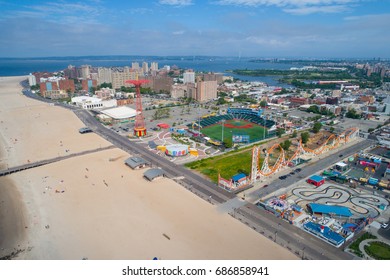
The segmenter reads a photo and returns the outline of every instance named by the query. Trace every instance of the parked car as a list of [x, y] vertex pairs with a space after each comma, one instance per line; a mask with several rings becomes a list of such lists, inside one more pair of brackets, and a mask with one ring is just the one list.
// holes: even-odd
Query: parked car
[[268, 184], [267, 184], [262, 187], [264, 188], [268, 187]]

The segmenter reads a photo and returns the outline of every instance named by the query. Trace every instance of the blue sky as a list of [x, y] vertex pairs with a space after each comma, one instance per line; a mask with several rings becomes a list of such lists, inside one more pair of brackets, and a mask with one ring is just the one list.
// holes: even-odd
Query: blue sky
[[390, 58], [390, 0], [127, 0], [90, 0], [76, 1], [0, 0], [0, 57], [72, 56], [91, 55], [202, 55], [274, 57], [373, 57]]

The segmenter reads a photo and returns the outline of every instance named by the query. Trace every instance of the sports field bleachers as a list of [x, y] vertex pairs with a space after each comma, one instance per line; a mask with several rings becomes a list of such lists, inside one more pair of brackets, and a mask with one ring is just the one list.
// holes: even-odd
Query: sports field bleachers
[[262, 118], [256, 115], [250, 115], [239, 113], [235, 113], [231, 114], [228, 114], [210, 117], [205, 119], [202, 119], [200, 122], [201, 127], [207, 127], [216, 124], [220, 123], [223, 120], [233, 120], [231, 119], [245, 120], [256, 124], [262, 126], [264, 126], [269, 129], [270, 128], [274, 125], [275, 125], [275, 122], [271, 120], [265, 120]]

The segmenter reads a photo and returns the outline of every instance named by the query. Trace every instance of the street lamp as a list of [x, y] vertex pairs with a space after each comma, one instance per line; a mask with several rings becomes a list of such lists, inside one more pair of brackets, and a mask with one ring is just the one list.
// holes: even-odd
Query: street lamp
[[221, 120], [222, 126], [222, 137], [221, 141], [223, 144], [224, 140], [224, 124], [226, 120], [224, 119]]
[[276, 244], [277, 231], [275, 231], [275, 235], [274, 240]]
[[200, 107], [198, 107], [198, 136], [200, 139]]
[[304, 259], [304, 255], [305, 247], [303, 247], [302, 252], [302, 261]]

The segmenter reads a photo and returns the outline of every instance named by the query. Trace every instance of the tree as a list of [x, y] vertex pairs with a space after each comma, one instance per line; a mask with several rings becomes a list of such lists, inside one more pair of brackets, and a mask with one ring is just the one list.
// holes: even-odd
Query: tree
[[105, 82], [101, 84], [100, 87], [101, 88], [111, 88], [112, 90], [112, 83], [107, 83]]
[[225, 92], [218, 92], [217, 95], [219, 97], [225, 97], [229, 95]]
[[217, 102], [217, 106], [218, 105], [226, 104], [228, 102], [222, 97], [220, 97]]
[[261, 101], [260, 102], [260, 107], [264, 108], [265, 107], [268, 105], [267, 102], [268, 101], [263, 100]]
[[335, 128], [333, 127], [331, 127], [329, 131], [332, 133], [334, 132]]
[[282, 128], [277, 128], [276, 134], [280, 139], [285, 132], [286, 131]]
[[154, 113], [152, 117], [155, 121], [156, 120], [164, 118], [169, 118], [170, 116], [170, 108], [158, 108]]
[[298, 137], [297, 136], [297, 132], [295, 129], [292, 134], [292, 138]]
[[286, 151], [288, 151], [290, 147], [292, 142], [291, 141], [287, 139], [288, 140], [286, 140], [282, 143], [279, 145]]
[[308, 142], [310, 135], [308, 132], [302, 132], [301, 135], [301, 139], [303, 144], [306, 144]]
[[232, 139], [230, 138], [224, 138], [224, 141], [223, 142], [225, 147], [227, 148], [231, 148], [233, 145]]
[[356, 119], [360, 119], [361, 117], [361, 115], [357, 113], [355, 109], [353, 108], [347, 111], [349, 112], [346, 113], [346, 117], [349, 118]]
[[313, 131], [314, 133], [318, 133], [322, 127], [322, 124], [319, 122], [315, 122], [317, 123], [314, 123], [313, 127]]

